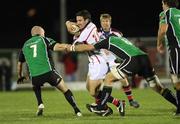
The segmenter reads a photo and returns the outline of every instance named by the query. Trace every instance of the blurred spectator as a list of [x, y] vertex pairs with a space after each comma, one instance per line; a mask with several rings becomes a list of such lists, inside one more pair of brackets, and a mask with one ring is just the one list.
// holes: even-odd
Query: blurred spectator
[[143, 41], [139, 38], [135, 38], [137, 39], [134, 41], [135, 46], [136, 46], [142, 50], [142, 51], [147, 52], [147, 50], [146, 46], [145, 46]]
[[5, 91], [10, 91], [11, 89], [11, 82], [12, 84], [11, 80], [12, 74], [10, 63], [10, 62], [7, 58], [3, 58], [1, 59], [0, 60], [0, 90]]
[[65, 77], [65, 81], [76, 81], [76, 74], [75, 76], [78, 66], [78, 62], [77, 53], [66, 53], [65, 55], [64, 53], [62, 60], [64, 64], [65, 70], [65, 75], [66, 73]]

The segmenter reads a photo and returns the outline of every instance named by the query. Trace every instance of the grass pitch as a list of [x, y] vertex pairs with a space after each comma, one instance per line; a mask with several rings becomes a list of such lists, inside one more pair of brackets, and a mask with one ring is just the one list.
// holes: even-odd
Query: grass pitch
[[76, 100], [83, 114], [83, 117], [76, 117], [72, 108], [66, 101], [62, 93], [55, 90], [43, 90], [42, 93], [45, 107], [44, 112], [44, 116], [40, 117], [36, 117], [37, 103], [33, 91], [26, 91], [4, 92], [0, 92], [0, 124], [176, 124], [180, 122], [180, 118], [176, 118], [172, 115], [175, 110], [175, 107], [169, 103], [165, 101], [162, 97], [150, 89], [133, 89], [133, 92], [136, 99], [140, 104], [140, 108], [136, 109], [129, 106], [127, 99], [123, 92], [115, 89], [113, 89], [112, 95], [120, 99], [126, 99], [126, 117], [120, 117], [115, 106], [109, 104], [112, 108], [114, 112], [113, 115], [106, 117], [101, 117], [89, 112], [85, 107], [86, 103], [90, 103], [94, 102], [93, 98], [89, 95], [87, 91], [73, 91]]

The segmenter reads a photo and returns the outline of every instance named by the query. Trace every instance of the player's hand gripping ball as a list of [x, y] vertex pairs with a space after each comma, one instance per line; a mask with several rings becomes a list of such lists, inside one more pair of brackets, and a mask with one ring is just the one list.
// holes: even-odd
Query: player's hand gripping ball
[[71, 29], [71, 33], [74, 34], [78, 32], [79, 32], [79, 27], [77, 25], [73, 24], [72, 23]]
[[75, 34], [78, 32], [79, 32], [80, 28], [78, 27], [76, 23], [67, 21], [66, 24], [66, 25], [68, 32], [74, 35]]

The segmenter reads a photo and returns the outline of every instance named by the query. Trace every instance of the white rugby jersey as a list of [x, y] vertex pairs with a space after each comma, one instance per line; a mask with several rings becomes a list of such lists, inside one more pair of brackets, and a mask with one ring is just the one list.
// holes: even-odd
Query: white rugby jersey
[[[73, 44], [79, 43], [90, 44], [94, 45], [95, 44], [98, 42], [99, 42], [100, 38], [98, 34], [96, 25], [94, 23], [90, 22], [89, 22], [85, 28], [83, 29], [78, 37], [74, 37], [74, 41], [75, 40]], [[103, 58], [101, 53], [99, 52], [101, 51], [99, 51], [95, 50], [97, 51], [92, 51], [88, 52], [88, 56], [90, 64], [91, 63], [98, 63], [105, 62], [104, 58]]]

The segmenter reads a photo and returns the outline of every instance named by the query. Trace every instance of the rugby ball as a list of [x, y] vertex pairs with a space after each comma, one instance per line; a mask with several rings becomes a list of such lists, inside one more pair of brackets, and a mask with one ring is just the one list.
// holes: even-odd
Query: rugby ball
[[73, 34], [77, 33], [80, 29], [77, 25], [73, 24], [71, 26], [71, 33]]

